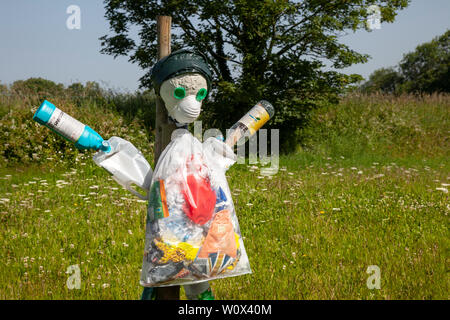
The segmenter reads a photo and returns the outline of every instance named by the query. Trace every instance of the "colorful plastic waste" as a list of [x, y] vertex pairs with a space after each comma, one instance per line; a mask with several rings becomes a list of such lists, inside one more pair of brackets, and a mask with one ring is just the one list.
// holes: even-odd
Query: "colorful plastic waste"
[[188, 175], [186, 180], [187, 188], [183, 188], [182, 192], [185, 199], [184, 213], [185, 213], [187, 217], [197, 224], [202, 225], [211, 219], [216, 202], [216, 194], [212, 189], [208, 180], [208, 179], [197, 177], [193, 174]]
[[146, 229], [146, 240], [141, 279], [141, 286], [154, 287], [199, 283], [209, 280], [252, 273], [242, 239], [237, 218], [225, 174], [226, 170], [236, 161], [236, 157], [230, 147], [215, 138], [210, 138], [202, 143], [186, 130], [179, 128], [160, 157], [153, 174], [150, 190]]

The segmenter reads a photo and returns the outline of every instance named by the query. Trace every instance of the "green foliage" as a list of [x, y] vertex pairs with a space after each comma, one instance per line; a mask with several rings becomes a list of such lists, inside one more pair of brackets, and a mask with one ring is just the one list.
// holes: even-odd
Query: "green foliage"
[[402, 90], [405, 92], [430, 93], [437, 92], [450, 92], [450, 29], [441, 36], [434, 39], [430, 42], [418, 46], [415, 51], [405, 55], [399, 65], [400, 71], [403, 78], [403, 86]]
[[397, 93], [401, 84], [403, 80], [399, 73], [395, 69], [391, 67], [392, 68], [383, 68], [375, 70], [370, 76], [368, 81], [364, 83], [361, 87], [361, 91], [367, 93], [374, 93], [380, 91], [387, 93]]
[[8, 87], [5, 85], [0, 83], [0, 94], [4, 95], [8, 93]]
[[420, 93], [450, 92], [450, 29], [447, 32], [431, 41], [418, 46], [414, 51], [404, 55], [402, 60], [397, 67], [398, 71], [393, 68], [382, 68], [375, 71], [371, 74], [369, 80], [360, 87], [361, 92], [370, 93], [380, 91], [387, 93]]
[[104, 89], [102, 89], [98, 83], [93, 81], [88, 81], [85, 85], [78, 83], [74, 83], [68, 86], [65, 92], [67, 97], [74, 101], [78, 106], [82, 106], [83, 103], [94, 103], [100, 105], [105, 105], [106, 101], [105, 97], [107, 93]]
[[[261, 176], [258, 165], [233, 165], [226, 173], [253, 274], [211, 281], [216, 299], [400, 299], [448, 299], [448, 213], [449, 158], [450, 100], [448, 95], [412, 96], [379, 95], [346, 97], [338, 106], [313, 110], [308, 132], [307, 148], [294, 154], [280, 156], [280, 170], [275, 176]], [[107, 173], [92, 162], [89, 154], [79, 153], [68, 170], [56, 155], [40, 167], [20, 167], [0, 168], [0, 243], [4, 250], [0, 251], [0, 299], [139, 299], [142, 289], [138, 282], [144, 249], [146, 201], [138, 199], [116, 184]], [[381, 290], [367, 289], [367, 267], [375, 264], [381, 269]], [[66, 285], [70, 274], [66, 273], [68, 266], [78, 265], [81, 272], [81, 290], [69, 290]], [[151, 159], [145, 140], [128, 125], [129, 131], [121, 132]], [[57, 102], [86, 121], [91, 119], [75, 106]], [[99, 123], [110, 115], [106, 109], [105, 115], [95, 114]], [[121, 122], [116, 120], [105, 126], [118, 126]], [[36, 133], [27, 128], [23, 136]]]
[[155, 126], [156, 106], [155, 95], [148, 90], [143, 92], [127, 93], [121, 93], [109, 92], [106, 96], [108, 103], [108, 107], [117, 112], [123, 117], [125, 122], [139, 121], [147, 130], [149, 139], [153, 140], [153, 137], [151, 133]]
[[19, 96], [25, 97], [29, 97], [34, 96], [38, 100], [50, 99], [56, 96], [61, 96], [64, 91], [64, 87], [63, 84], [58, 84], [52, 81], [41, 78], [30, 78], [26, 80], [20, 80], [16, 81], [12, 84], [10, 88], [11, 92]]
[[[154, 125], [154, 103], [152, 96], [144, 93], [126, 94], [107, 93], [99, 87], [92, 83], [88, 83], [85, 88], [82, 84], [75, 84], [70, 86], [58, 95], [45, 96], [54, 104], [62, 110], [95, 130], [107, 139], [112, 136], [119, 136], [130, 141], [144, 152], [151, 153], [153, 140], [152, 129]], [[42, 101], [42, 91], [28, 95], [18, 94], [15, 88], [9, 95], [0, 95], [0, 167], [35, 164], [72, 166], [79, 155], [89, 153], [89, 151], [79, 151], [69, 142], [45, 127], [32, 120], [33, 114]], [[17, 81], [16, 83], [29, 83], [26, 81]], [[46, 84], [51, 82], [39, 81]], [[73, 93], [77, 90], [77, 94]]]
[[[206, 103], [204, 120], [211, 121], [206, 125], [223, 129], [228, 128], [252, 107], [260, 99], [268, 99], [276, 108], [276, 118], [272, 125], [281, 128], [282, 149], [289, 150], [297, 141], [297, 129], [305, 124], [309, 111], [326, 102], [336, 102], [338, 94], [343, 92], [344, 88], [360, 79], [357, 75], [348, 76], [334, 71], [325, 71], [323, 61], [328, 60], [336, 70], [367, 61], [368, 56], [356, 52], [337, 40], [345, 31], [366, 28], [365, 21], [368, 15], [367, 8], [375, 3], [380, 6], [383, 22], [393, 22], [397, 11], [407, 6], [408, 0], [382, 1], [341, 0], [332, 2], [319, 0], [295, 1], [261, 1], [239, 0], [193, 1], [105, 0], [106, 14], [112, 34], [101, 37], [103, 47], [101, 52], [115, 56], [128, 55], [132, 61], [148, 71], [141, 79], [142, 86], [150, 88], [150, 69], [157, 59], [156, 20], [157, 15], [171, 15], [173, 23], [172, 48], [191, 47], [206, 54], [214, 73], [213, 90], [210, 101]], [[132, 27], [139, 29], [139, 41], [132, 38], [131, 33]]]
[[450, 141], [446, 138], [450, 129], [450, 96], [443, 94], [426, 95], [419, 97], [412, 95], [393, 95], [379, 94], [367, 95], [353, 94], [346, 97], [337, 105], [324, 107], [313, 112], [310, 125], [301, 132], [304, 137], [303, 147], [310, 152], [321, 154], [324, 157], [343, 157], [360, 161], [367, 157], [372, 158], [376, 156], [380, 160], [392, 157], [396, 158], [419, 157], [450, 157]]

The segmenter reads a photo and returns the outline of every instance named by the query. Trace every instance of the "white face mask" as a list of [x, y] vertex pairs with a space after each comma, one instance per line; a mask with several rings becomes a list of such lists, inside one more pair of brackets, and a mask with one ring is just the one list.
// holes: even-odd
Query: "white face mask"
[[171, 115], [177, 122], [182, 123], [191, 123], [195, 121], [199, 117], [201, 110], [202, 103], [196, 100], [196, 97], [193, 95], [189, 95], [180, 101], [176, 106], [173, 112], [173, 115]]
[[163, 82], [160, 88], [160, 95], [170, 116], [178, 122], [185, 124], [194, 122], [200, 114], [202, 101], [206, 97], [207, 91], [207, 81], [201, 74], [185, 74], [167, 80]]

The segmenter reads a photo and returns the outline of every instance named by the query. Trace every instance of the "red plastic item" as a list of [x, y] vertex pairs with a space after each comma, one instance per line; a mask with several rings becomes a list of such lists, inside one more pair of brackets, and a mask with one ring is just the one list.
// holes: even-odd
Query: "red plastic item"
[[184, 211], [188, 218], [197, 224], [202, 225], [209, 221], [211, 219], [214, 209], [216, 201], [216, 196], [210, 185], [209, 180], [192, 175], [191, 174], [187, 176], [187, 189], [182, 190], [183, 195], [187, 204], [184, 207]]

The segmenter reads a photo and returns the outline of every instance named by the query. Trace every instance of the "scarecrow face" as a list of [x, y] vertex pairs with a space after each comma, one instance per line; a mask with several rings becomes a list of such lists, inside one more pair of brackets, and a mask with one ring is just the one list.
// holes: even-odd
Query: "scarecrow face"
[[160, 91], [160, 95], [170, 116], [178, 122], [185, 124], [194, 122], [200, 114], [202, 102], [207, 95], [207, 80], [200, 73], [189, 73], [176, 76], [165, 81], [161, 84]]

